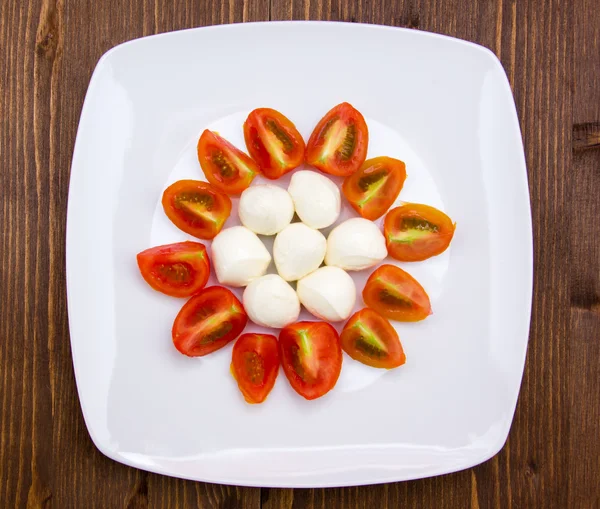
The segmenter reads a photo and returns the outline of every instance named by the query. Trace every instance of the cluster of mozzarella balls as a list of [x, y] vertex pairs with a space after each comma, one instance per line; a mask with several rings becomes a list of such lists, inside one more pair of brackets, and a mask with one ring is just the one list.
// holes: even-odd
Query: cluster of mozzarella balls
[[[336, 226], [326, 238], [320, 230], [333, 225], [340, 215], [341, 198], [338, 186], [320, 173], [302, 170], [293, 174], [287, 190], [271, 184], [251, 186], [242, 193], [239, 203], [239, 217], [243, 226], [236, 226], [222, 230], [212, 241], [212, 257], [217, 279], [221, 284], [237, 287], [246, 287], [243, 294], [243, 305], [250, 319], [258, 325], [273, 328], [281, 328], [298, 320], [301, 304], [314, 316], [330, 322], [342, 321], [349, 317], [355, 305], [356, 291], [354, 281], [347, 271], [362, 270], [377, 264], [387, 256], [384, 236], [374, 222], [361, 218], [348, 219]], [[278, 274], [266, 274], [272, 257], [258, 235], [274, 236], [273, 259]], [[295, 212], [302, 222], [291, 223]], [[296, 290], [288, 283], [297, 281]]]

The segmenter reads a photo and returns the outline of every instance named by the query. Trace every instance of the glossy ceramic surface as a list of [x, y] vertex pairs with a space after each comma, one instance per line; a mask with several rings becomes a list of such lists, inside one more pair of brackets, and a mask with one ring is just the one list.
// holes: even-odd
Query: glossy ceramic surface
[[[79, 395], [87, 427], [96, 446], [112, 459], [146, 470], [203, 481], [262, 486], [338, 486], [404, 480], [452, 472], [480, 463], [497, 453], [506, 441], [518, 395], [527, 345], [532, 289], [532, 236], [526, 168], [514, 101], [503, 69], [493, 53], [475, 44], [417, 31], [365, 25], [295, 22], [222, 26], [166, 34], [133, 41], [117, 47], [102, 57], [93, 75], [81, 117], [71, 173], [67, 234], [67, 273], [71, 342]], [[135, 254], [149, 247], [189, 238], [168, 221], [159, 203], [163, 189], [178, 178], [203, 178], [196, 156], [196, 142], [202, 130], [209, 127], [244, 149], [242, 123], [250, 109], [262, 106], [277, 108], [294, 121], [306, 140], [324, 112], [343, 100], [353, 103], [364, 115], [370, 128], [369, 157], [388, 155], [406, 161], [408, 177], [399, 200], [422, 202], [442, 209], [458, 223], [455, 238], [448, 252], [424, 262], [399, 264], [419, 280], [431, 297], [434, 314], [421, 324], [396, 324], [407, 356], [407, 365], [392, 371], [370, 369], [345, 356], [341, 378], [332, 393], [311, 403], [294, 394], [282, 372], [272, 393], [264, 405], [246, 405], [229, 371], [231, 345], [205, 358], [187, 359], [174, 349], [169, 331], [182, 302], [150, 290], [136, 269]], [[354, 275], [358, 290], [357, 309], [363, 306], [360, 292], [371, 270]], [[236, 199], [228, 226], [238, 224]], [[340, 221], [356, 214], [346, 203]], [[290, 175], [277, 183], [286, 187]]]

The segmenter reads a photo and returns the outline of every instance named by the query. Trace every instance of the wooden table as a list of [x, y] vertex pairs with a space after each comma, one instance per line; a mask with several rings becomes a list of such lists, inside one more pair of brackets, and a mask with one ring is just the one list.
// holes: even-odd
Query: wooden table
[[[264, 2], [241, 0], [0, 0], [0, 275], [0, 507], [111, 508], [314, 508], [585, 508], [600, 507], [600, 245], [598, 238], [600, 214], [600, 7], [597, 0], [273, 0]], [[272, 19], [323, 19], [396, 25], [442, 33], [484, 44], [501, 57], [515, 94], [527, 155], [535, 240], [535, 288], [529, 351], [519, 402], [509, 439], [501, 453], [481, 466], [451, 475], [411, 482], [355, 488], [306, 490], [252, 489], [189, 482], [135, 470], [109, 460], [94, 447], [85, 428], [77, 396], [71, 360], [65, 289], [64, 238], [70, 164], [79, 116], [90, 75], [99, 57], [114, 45], [140, 36], [203, 25]]]

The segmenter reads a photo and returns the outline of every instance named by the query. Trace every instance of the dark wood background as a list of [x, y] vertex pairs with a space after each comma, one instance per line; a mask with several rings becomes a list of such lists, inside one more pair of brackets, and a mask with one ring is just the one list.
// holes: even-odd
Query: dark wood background
[[[307, 508], [600, 508], [600, 193], [600, 5], [597, 0], [269, 0], [0, 0], [0, 508], [26, 507], [85, 508]], [[255, 489], [197, 483], [151, 474], [114, 463], [96, 450], [87, 434], [77, 398], [70, 351], [65, 292], [64, 241], [70, 163], [80, 112], [89, 79], [99, 57], [116, 44], [145, 35], [203, 25], [272, 19], [322, 19], [395, 25], [442, 33], [473, 41], [491, 48], [504, 64], [514, 91], [527, 154], [535, 240], [535, 289], [528, 357], [518, 406], [508, 443], [495, 458], [475, 468], [447, 476], [411, 482], [355, 488], [303, 490]]]

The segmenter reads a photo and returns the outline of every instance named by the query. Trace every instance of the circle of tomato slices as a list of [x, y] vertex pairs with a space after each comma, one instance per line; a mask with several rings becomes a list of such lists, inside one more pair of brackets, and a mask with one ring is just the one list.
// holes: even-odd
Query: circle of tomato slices
[[[238, 337], [232, 351], [231, 371], [247, 403], [263, 403], [274, 386], [280, 365], [294, 390], [308, 401], [323, 396], [335, 386], [341, 371], [343, 350], [353, 359], [373, 367], [391, 369], [404, 364], [406, 359], [398, 334], [388, 320], [419, 321], [431, 315], [431, 305], [426, 291], [411, 275], [396, 266], [385, 264], [376, 269], [367, 280], [362, 293], [366, 307], [352, 315], [339, 335], [331, 323], [302, 321], [284, 327], [277, 338], [272, 334], [242, 333], [249, 319], [239, 299], [227, 288], [220, 286], [205, 288], [210, 274], [210, 264], [205, 246], [197, 242], [186, 241], [147, 249], [136, 255], [140, 272], [149, 285], [156, 290], [173, 297], [191, 297], [180, 310], [172, 326], [173, 345], [183, 354], [192, 357], [203, 356], [222, 348]], [[430, 206], [409, 203], [388, 211], [398, 197], [406, 178], [406, 165], [398, 159], [382, 156], [366, 160], [369, 136], [368, 127], [361, 113], [347, 102], [334, 107], [318, 122], [306, 144], [293, 123], [278, 111], [268, 108], [257, 108], [248, 115], [243, 128], [248, 155], [214, 132], [206, 129], [199, 138], [197, 147], [198, 161], [208, 181], [181, 180], [170, 185], [163, 193], [162, 204], [167, 216], [181, 230], [198, 238], [211, 240], [220, 232], [233, 209], [229, 196], [242, 193], [259, 173], [270, 179], [277, 179], [305, 162], [330, 175], [345, 177], [341, 191], [355, 211], [365, 219], [374, 220], [384, 215], [384, 232], [389, 255], [401, 261], [419, 261], [442, 253], [451, 242], [456, 227], [446, 214]]]
[[204, 356], [221, 348], [239, 336], [246, 326], [248, 319], [247, 315], [241, 303], [233, 293], [225, 287], [214, 286], [205, 289], [190, 299], [181, 309], [174, 322], [172, 330], [172, 337], [175, 347], [183, 354], [192, 357]]

